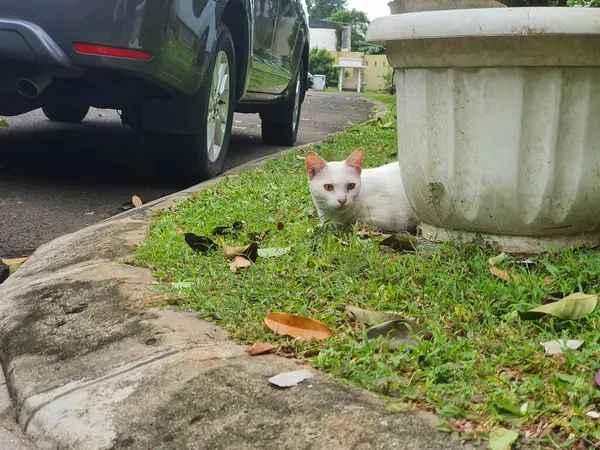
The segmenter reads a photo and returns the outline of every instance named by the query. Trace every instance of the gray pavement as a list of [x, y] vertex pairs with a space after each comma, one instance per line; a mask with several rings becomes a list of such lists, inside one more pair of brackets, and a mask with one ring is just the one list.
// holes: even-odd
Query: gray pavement
[[[152, 155], [155, 149], [139, 141], [129, 129], [120, 125], [120, 120], [116, 111], [92, 109], [82, 124], [74, 125], [57, 124], [47, 121], [40, 110], [17, 117], [7, 118], [11, 128], [0, 128], [0, 257], [13, 257], [31, 253], [42, 244], [62, 235], [79, 229], [121, 212], [120, 206], [136, 193], [145, 203], [178, 190], [176, 186], [168, 184], [156, 169]], [[353, 123], [360, 122], [368, 117], [371, 105], [352, 94], [309, 92], [304, 103], [297, 145], [301, 145], [320, 139]], [[260, 122], [257, 115], [235, 114], [232, 142], [226, 166], [226, 171], [252, 159], [279, 152], [280, 148], [263, 144], [260, 137]]]
[[[474, 447], [451, 440], [448, 434], [434, 429], [440, 420], [432, 414], [412, 409], [390, 414], [382, 397], [331, 379], [308, 365], [274, 355], [248, 356], [246, 348], [227, 340], [227, 331], [187, 311], [152, 308], [161, 304], [161, 295], [149, 270], [124, 263], [132, 254], [132, 248], [144, 241], [152, 211], [170, 207], [175, 202], [220, 181], [215, 179], [62, 237], [40, 247], [0, 288], [0, 357], [20, 425], [37, 448], [63, 450], [213, 450], [280, 449], [301, 450], [392, 449], [415, 450], [468, 450]], [[277, 388], [267, 381], [276, 374], [307, 367], [315, 377], [288, 389]], [[239, 171], [257, 167], [255, 162], [235, 170]]]

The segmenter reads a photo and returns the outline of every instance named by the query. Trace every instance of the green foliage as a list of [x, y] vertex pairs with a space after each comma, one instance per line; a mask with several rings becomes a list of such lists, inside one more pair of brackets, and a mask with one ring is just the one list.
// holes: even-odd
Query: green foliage
[[344, 10], [347, 6], [347, 0], [307, 0], [307, 7], [309, 14], [310, 18], [315, 19], [325, 19], [331, 16], [335, 12], [339, 10]]
[[568, 6], [580, 6], [599, 7], [600, 5], [600, 0], [568, 0]]
[[389, 69], [386, 73], [378, 75], [377, 76], [382, 79], [383, 85], [383, 90], [388, 91], [386, 92], [391, 92], [393, 87], [393, 70]]
[[325, 75], [327, 86], [336, 86], [339, 74], [339, 69], [334, 67], [335, 61], [334, 57], [325, 49], [320, 49], [314, 48], [310, 50], [309, 57], [309, 70], [313, 75], [316, 74]]
[[364, 42], [362, 43], [358, 44], [358, 51], [362, 52], [368, 55], [374, 55], [385, 54], [386, 50], [385, 46]]
[[342, 30], [345, 25], [352, 25], [351, 42], [351, 51], [362, 51], [358, 48], [367, 44], [366, 39], [366, 34], [370, 21], [367, 15], [363, 11], [353, 10], [339, 10], [332, 14], [327, 20], [337, 23], [336, 36], [338, 48], [341, 44], [341, 36]]

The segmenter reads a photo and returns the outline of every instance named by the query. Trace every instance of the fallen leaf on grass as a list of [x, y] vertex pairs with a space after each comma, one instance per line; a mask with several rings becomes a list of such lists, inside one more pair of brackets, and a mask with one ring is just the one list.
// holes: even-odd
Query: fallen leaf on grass
[[510, 402], [499, 396], [496, 396], [493, 401], [494, 405], [499, 411], [507, 413], [520, 418], [523, 414], [520, 408], [514, 405]]
[[249, 267], [252, 265], [252, 262], [242, 256], [236, 256], [234, 260], [230, 263], [229, 267], [232, 272], [236, 272], [238, 270], [236, 269], [241, 269]]
[[454, 427], [450, 424], [446, 422], [437, 424], [436, 429], [439, 431], [451, 433], [454, 431]]
[[0, 119], [0, 127], [9, 127], [9, 126], [8, 122], [4, 119]]
[[22, 256], [24, 257], [14, 258], [2, 258], [2, 263], [9, 266], [16, 264], [19, 265], [28, 260], [30, 256]]
[[419, 337], [420, 334], [424, 334], [420, 328], [416, 323], [411, 323], [405, 320], [391, 320], [372, 327], [367, 332], [367, 337], [370, 339], [375, 339], [379, 337], [390, 340], [390, 349], [394, 351], [400, 349], [404, 349], [419, 342], [415, 337]]
[[273, 345], [268, 343], [264, 343], [260, 341], [256, 341], [248, 350], [248, 354], [252, 356], [268, 353], [272, 351], [276, 347]]
[[184, 236], [185, 242], [195, 251], [205, 253], [210, 250], [214, 250], [218, 247], [216, 243], [209, 238], [204, 236], [198, 236], [193, 233], [185, 233]]
[[513, 443], [515, 443], [519, 436], [518, 432], [500, 427], [491, 431], [489, 435], [489, 446], [490, 450], [510, 450]]
[[521, 319], [526, 320], [536, 319], [546, 315], [550, 315], [564, 319], [570, 319], [572, 320], [579, 319], [593, 312], [597, 304], [598, 295], [591, 295], [580, 293], [574, 293], [558, 301], [552, 303], [546, 304], [532, 310], [519, 313]]
[[379, 324], [379, 323], [387, 321], [401, 318], [401, 315], [399, 313], [391, 311], [375, 311], [364, 309], [358, 307], [352, 306], [347, 306], [346, 311], [349, 317], [362, 324], [370, 325], [370, 326]]
[[588, 411], [587, 413], [586, 411], [586, 416], [592, 419], [599, 419], [600, 417], [600, 413], [599, 413], [596, 411]]
[[255, 262], [258, 256], [258, 243], [254, 242], [245, 246], [237, 247], [233, 247], [223, 243], [223, 249], [225, 257], [229, 259], [235, 259], [236, 256], [242, 256], [246, 258], [252, 262]]
[[556, 372], [555, 375], [557, 379], [565, 382], [570, 384], [574, 384], [577, 380], [576, 376], [560, 372]]
[[283, 230], [285, 226], [286, 225], [282, 222], [278, 222], [277, 225], [277, 229], [279, 230]]
[[140, 207], [144, 204], [143, 203], [140, 197], [136, 195], [133, 195], [131, 199], [131, 203], [135, 206], [133, 207]]
[[301, 370], [286, 372], [281, 373], [268, 379], [269, 382], [279, 387], [286, 388], [295, 386], [299, 383], [305, 380], [313, 377], [312, 373], [309, 370], [303, 369]]
[[382, 240], [378, 245], [389, 247], [397, 251], [416, 251], [418, 247], [419, 243], [418, 239], [416, 237], [406, 233], [397, 233], [399, 234], [392, 235]]
[[489, 265], [491, 266], [495, 266], [500, 263], [504, 261], [510, 257], [505, 253], [503, 251], [502, 253], [494, 257], [489, 258]]
[[325, 339], [334, 336], [333, 332], [324, 324], [316, 320], [301, 316], [284, 313], [273, 313], [264, 318], [264, 322], [271, 330], [280, 335], [287, 335], [295, 337], [312, 338], [319, 340]]
[[539, 342], [545, 349], [545, 355], [552, 356], [563, 353], [566, 348], [576, 350], [583, 345], [584, 341], [576, 340], [567, 340], [565, 348], [563, 341], [555, 340], [550, 341]]
[[494, 266], [490, 266], [489, 270], [492, 274], [505, 281], [510, 281], [511, 279], [516, 283], [520, 282], [520, 277], [518, 276], [513, 274], [509, 274], [508, 272], [501, 270]]
[[394, 413], [403, 412], [409, 410], [411, 407], [410, 403], [402, 402], [397, 402], [393, 403], [387, 407], [386, 408], [386, 412], [390, 413]]
[[[517, 284], [523, 281], [523, 277], [501, 270], [494, 266], [490, 266], [489, 270], [492, 274], [505, 281], [512, 281]], [[549, 285], [554, 283], [555, 279], [545, 279], [542, 284]]]
[[291, 249], [291, 247], [282, 247], [280, 248], [259, 248], [258, 251], [258, 256], [265, 258], [270, 257], [276, 257], [284, 255], [288, 253]]

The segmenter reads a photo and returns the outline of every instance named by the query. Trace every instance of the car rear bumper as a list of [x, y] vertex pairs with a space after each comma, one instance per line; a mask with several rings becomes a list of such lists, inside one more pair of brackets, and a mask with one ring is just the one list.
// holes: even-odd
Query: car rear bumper
[[0, 59], [4, 59], [21, 62], [58, 68], [75, 70], [76, 68], [72, 61], [56, 42], [42, 29], [38, 26], [32, 23], [26, 21], [13, 19], [4, 19], [0, 18]]

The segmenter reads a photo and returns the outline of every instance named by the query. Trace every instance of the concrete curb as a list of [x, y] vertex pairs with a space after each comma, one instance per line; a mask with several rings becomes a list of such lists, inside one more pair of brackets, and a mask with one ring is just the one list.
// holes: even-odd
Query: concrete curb
[[153, 302], [161, 299], [150, 270], [118, 263], [131, 255], [131, 247], [144, 242], [150, 225], [145, 216], [224, 179], [262, 165], [270, 159], [298, 150], [294, 149], [248, 163], [220, 177], [127, 212], [55, 240], [39, 248], [29, 260], [0, 287], [0, 358], [22, 430], [37, 448], [90, 450], [129, 449], [344, 449], [348, 448], [461, 449], [470, 448], [448, 440], [447, 435], [435, 431], [436, 416], [416, 411], [388, 415], [380, 396], [334, 381], [312, 368], [314, 378], [287, 391], [270, 387], [267, 378], [280, 372], [298, 369], [298, 363], [272, 355], [249, 357], [245, 347], [229, 342], [226, 331], [187, 312], [153, 308]]

